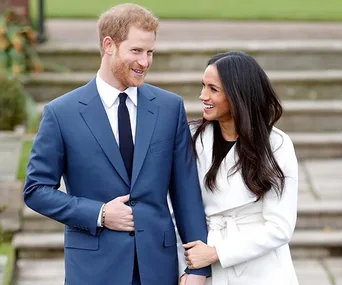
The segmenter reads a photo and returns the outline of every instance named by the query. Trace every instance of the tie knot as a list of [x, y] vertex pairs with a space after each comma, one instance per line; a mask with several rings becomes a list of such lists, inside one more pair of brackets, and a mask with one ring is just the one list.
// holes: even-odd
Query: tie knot
[[125, 93], [120, 93], [119, 96], [120, 104], [122, 103], [126, 103], [125, 102], [127, 98], [127, 94]]

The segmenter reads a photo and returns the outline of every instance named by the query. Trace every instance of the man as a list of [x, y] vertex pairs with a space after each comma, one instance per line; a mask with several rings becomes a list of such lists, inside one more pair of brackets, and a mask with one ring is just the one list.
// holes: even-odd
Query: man
[[[102, 59], [101, 65], [96, 77], [87, 84], [49, 103], [45, 108], [40, 128], [34, 143], [27, 171], [27, 179], [24, 189], [24, 198], [27, 205], [36, 211], [65, 224], [65, 260], [67, 285], [120, 285], [131, 284], [154, 285], [176, 285], [178, 281], [178, 266], [175, 230], [167, 203], [167, 195], [169, 191], [180, 235], [184, 243], [195, 240], [206, 242], [207, 230], [194, 157], [182, 99], [175, 94], [144, 83], [145, 76], [152, 62], [158, 21], [149, 11], [135, 4], [124, 4], [112, 8], [101, 16], [98, 24]], [[199, 270], [185, 269], [189, 273], [188, 284], [203, 284], [210, 273], [209, 267]], [[62, 175], [68, 192], [57, 191]]]

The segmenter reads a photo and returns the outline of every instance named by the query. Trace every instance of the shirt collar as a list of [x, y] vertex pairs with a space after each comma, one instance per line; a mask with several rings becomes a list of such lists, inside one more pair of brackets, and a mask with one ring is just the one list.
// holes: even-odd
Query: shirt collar
[[128, 96], [135, 106], [137, 106], [137, 87], [128, 87], [125, 91], [121, 91], [113, 87], [107, 83], [100, 77], [99, 73], [98, 71], [96, 78], [96, 83], [99, 95], [106, 106], [109, 108], [112, 106], [117, 99], [120, 93], [125, 92]]

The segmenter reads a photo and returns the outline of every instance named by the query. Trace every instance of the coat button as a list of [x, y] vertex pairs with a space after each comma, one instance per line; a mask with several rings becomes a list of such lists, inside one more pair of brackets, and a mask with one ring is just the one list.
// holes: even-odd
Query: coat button
[[135, 206], [137, 202], [135, 200], [131, 200], [130, 202], [130, 206], [134, 207]]
[[135, 236], [135, 231], [130, 231], [129, 234], [129, 236]]

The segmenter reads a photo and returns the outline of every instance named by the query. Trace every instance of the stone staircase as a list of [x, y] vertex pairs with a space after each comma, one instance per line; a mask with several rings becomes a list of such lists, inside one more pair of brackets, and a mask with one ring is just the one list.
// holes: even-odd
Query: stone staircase
[[[297, 227], [291, 243], [292, 254], [294, 258], [319, 258], [342, 255], [342, 201], [330, 202], [310, 201], [304, 201], [299, 206]], [[23, 211], [23, 220], [22, 233], [17, 235], [14, 240], [14, 244], [18, 251], [18, 257], [23, 259], [52, 258], [59, 258], [63, 257], [63, 244], [64, 238], [63, 234], [64, 226], [61, 224], [32, 211], [26, 207]]]
[[[209, 57], [215, 53], [230, 50], [243, 50], [254, 57], [266, 71], [284, 105], [284, 115], [277, 126], [289, 133], [294, 142], [297, 154], [300, 159], [300, 191], [297, 227], [291, 245], [292, 253], [301, 274], [306, 274], [305, 267], [309, 264], [317, 262], [324, 268], [331, 263], [336, 270], [341, 262], [332, 258], [342, 256], [342, 154], [342, 41], [286, 41], [255, 41], [205, 42], [200, 44], [189, 42], [158, 43], [153, 65], [146, 79], [147, 82], [183, 95], [189, 119], [201, 116], [201, 104], [198, 99], [201, 86], [201, 76]], [[63, 226], [24, 207], [22, 213], [22, 232], [15, 236], [13, 243], [17, 250], [19, 259], [17, 264], [18, 274], [17, 285], [50, 284], [63, 284]], [[95, 42], [83, 45], [67, 43], [62, 45], [50, 44], [40, 47], [40, 54], [45, 62], [57, 62], [71, 70], [67, 73], [47, 73], [30, 76], [25, 83], [29, 91], [36, 100], [40, 110], [49, 101], [85, 83], [95, 75], [100, 62], [99, 50]], [[309, 284], [302, 275], [303, 284]], [[328, 283], [310, 283], [323, 285]], [[31, 272], [38, 272], [38, 277]], [[40, 282], [39, 276], [45, 280]]]
[[[147, 82], [172, 91], [183, 96], [190, 119], [201, 115], [201, 105], [198, 99], [201, 88], [201, 77], [209, 57], [215, 53], [230, 50], [244, 50], [255, 58], [266, 71], [274, 87], [284, 104], [285, 114], [277, 126], [289, 133], [295, 144], [298, 157], [303, 159], [310, 158], [329, 158], [342, 157], [342, 41], [289, 41], [247, 41], [213, 42], [197, 44], [190, 42], [179, 43], [175, 42], [162, 42], [158, 44], [152, 67], [146, 78]], [[49, 101], [85, 83], [95, 76], [100, 60], [97, 43], [82, 45], [69, 43], [61, 45], [49, 44], [40, 48], [40, 54], [45, 62], [50, 63], [56, 62], [68, 68], [72, 72], [62, 73], [53, 73], [49, 72], [30, 76], [25, 83], [28, 90], [39, 104], [41, 108]]]

